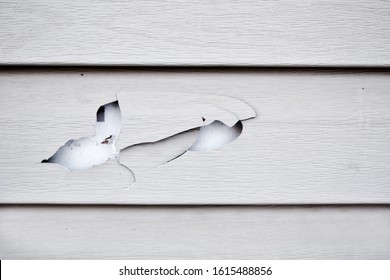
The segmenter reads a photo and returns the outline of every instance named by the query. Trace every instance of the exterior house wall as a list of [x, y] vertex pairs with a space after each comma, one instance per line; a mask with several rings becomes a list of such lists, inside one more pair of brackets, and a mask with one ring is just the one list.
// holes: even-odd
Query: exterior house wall
[[[389, 28], [389, 5], [383, 1], [331, 1], [320, 3], [306, 0], [269, 2], [247, 1], [237, 3], [192, 1], [127, 1], [71, 3], [67, 0], [52, 2], [41, 1], [0, 3], [0, 121], [3, 133], [0, 149], [0, 258], [5, 259], [65, 258], [120, 259], [214, 258], [273, 259], [386, 259], [390, 257], [390, 129]], [[243, 122], [243, 132], [235, 141], [215, 151], [201, 153], [189, 152], [178, 159], [158, 167], [155, 162], [161, 154], [176, 154], [177, 145], [152, 145], [138, 149], [122, 158], [135, 173], [136, 183], [129, 171], [113, 161], [82, 172], [70, 172], [59, 166], [39, 163], [51, 155], [68, 140], [93, 135], [96, 110], [100, 106], [117, 99], [120, 103], [122, 114], [122, 130], [118, 140], [118, 147], [165, 138], [201, 123], [201, 117], [230, 121], [233, 115], [247, 113], [235, 101], [242, 100], [256, 111], [257, 117]]]

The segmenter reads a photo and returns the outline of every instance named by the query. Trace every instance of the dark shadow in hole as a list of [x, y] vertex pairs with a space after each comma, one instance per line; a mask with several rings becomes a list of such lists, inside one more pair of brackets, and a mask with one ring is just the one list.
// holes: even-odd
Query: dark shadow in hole
[[105, 108], [104, 106], [100, 106], [97, 112], [97, 122], [104, 122], [105, 118]]

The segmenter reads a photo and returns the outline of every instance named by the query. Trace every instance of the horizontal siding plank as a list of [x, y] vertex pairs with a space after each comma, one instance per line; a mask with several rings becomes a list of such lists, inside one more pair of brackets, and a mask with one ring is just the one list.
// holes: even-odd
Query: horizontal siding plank
[[67, 65], [247, 65], [270, 66], [390, 66], [390, 16], [390, 2], [376, 0], [340, 1], [285, 0], [279, 1], [203, 1], [199, 0], [183, 1], [73, 1], [69, 0], [53, 1], [44, 0], [34, 1], [17, 1], [1, 1], [0, 6], [0, 64]]
[[[332, 72], [280, 72], [276, 71], [183, 73], [115, 71], [89, 71], [81, 73], [76, 71], [20, 71], [10, 72], [4, 71], [0, 74], [2, 143], [0, 147], [0, 203], [163, 204], [291, 204], [390, 203], [390, 93], [390, 79], [388, 73]], [[153, 150], [146, 148], [123, 159], [134, 171], [137, 181], [132, 186], [133, 178], [130, 172], [112, 161], [85, 171], [70, 172], [57, 165], [39, 163], [49, 156], [68, 140], [93, 135], [95, 113], [99, 106], [115, 99], [117, 94], [123, 111], [129, 111], [123, 117], [123, 130], [119, 137], [121, 147], [146, 141], [154, 141], [187, 128], [193, 122], [189, 115], [200, 121], [200, 112], [187, 101], [195, 96], [213, 100], [213, 96], [231, 96], [244, 100], [257, 111], [258, 117], [244, 122], [244, 131], [238, 139], [219, 150], [203, 153], [190, 152], [178, 159], [157, 168], [147, 164], [159, 154], [158, 146]]]
[[389, 207], [297, 207], [140, 207], [20, 207], [9, 206], [0, 208], [0, 259], [7, 259], [390, 259], [390, 230]]

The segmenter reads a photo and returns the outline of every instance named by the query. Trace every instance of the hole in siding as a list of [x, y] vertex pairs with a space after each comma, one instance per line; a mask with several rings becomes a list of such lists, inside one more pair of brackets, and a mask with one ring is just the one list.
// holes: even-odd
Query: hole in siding
[[216, 120], [211, 123], [207, 125], [200, 127], [199, 136], [193, 144], [189, 149], [191, 151], [201, 151], [199, 152], [209, 151], [221, 148], [225, 145], [233, 141], [241, 135], [243, 129], [243, 125], [241, 121], [237, 121], [237, 122], [234, 126], [230, 127], [226, 125], [222, 122], [218, 120]]
[[[239, 118], [233, 126], [229, 126], [219, 120], [213, 120], [209, 123], [205, 125], [206, 119], [201, 116], [202, 125], [178, 133], [157, 141], [138, 143], [127, 147], [118, 152], [115, 144], [121, 130], [122, 125], [121, 118], [121, 112], [118, 100], [99, 106], [96, 114], [95, 135], [88, 137], [84, 137], [77, 139], [72, 139], [68, 141], [55, 152], [52, 156], [47, 159], [42, 160], [42, 163], [52, 163], [60, 165], [70, 171], [74, 171], [90, 169], [94, 166], [103, 164], [109, 160], [115, 160], [132, 174], [134, 184], [136, 179], [132, 169], [128, 166], [136, 166], [138, 162], [133, 162], [132, 152], [142, 147], [146, 147], [151, 158], [158, 158], [158, 164], [153, 166], [157, 167], [172, 161], [182, 156], [189, 151], [194, 152], [204, 152], [219, 149], [237, 139], [241, 134], [243, 130], [243, 121], [257, 117], [254, 109], [244, 102], [254, 113], [251, 117], [241, 120]], [[174, 147], [174, 153], [163, 153], [169, 148]]]
[[71, 171], [81, 170], [85, 170], [104, 163], [110, 159], [118, 159], [118, 153], [115, 144], [116, 139], [119, 135], [121, 128], [121, 114], [118, 100], [110, 103], [100, 106], [96, 114], [95, 135], [89, 137], [85, 137], [77, 139], [72, 139], [68, 141], [55, 152], [52, 156], [47, 159], [42, 160], [42, 163], [55, 163], [60, 165]]

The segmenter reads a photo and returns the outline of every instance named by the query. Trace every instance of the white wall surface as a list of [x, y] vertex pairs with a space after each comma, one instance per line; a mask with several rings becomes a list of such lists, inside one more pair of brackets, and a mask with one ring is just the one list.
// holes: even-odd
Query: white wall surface
[[[388, 73], [286, 71], [259, 71], [222, 73], [174, 72], [88, 71], [81, 76], [79, 71], [37, 72], [4, 72], [0, 76], [2, 124], [4, 132], [1, 148], [0, 164], [3, 174], [0, 179], [0, 201], [4, 203], [79, 203], [128, 204], [291, 204], [390, 203], [390, 110], [389, 77]], [[137, 183], [129, 188], [133, 181], [131, 173], [112, 162], [81, 172], [70, 172], [57, 165], [40, 164], [41, 160], [50, 156], [68, 140], [93, 135], [96, 109], [101, 105], [116, 99], [117, 92], [123, 113], [123, 130], [119, 137], [119, 146], [124, 147], [131, 144], [159, 139], [181, 131], [201, 122], [201, 116], [213, 109], [207, 106], [205, 111], [189, 102], [193, 97], [213, 100], [214, 95], [237, 97], [249, 103], [257, 112], [257, 118], [244, 122], [244, 131], [238, 139], [219, 150], [205, 153], [188, 153], [179, 159], [157, 168], [152, 164], [160, 152], [161, 147], [140, 149], [120, 158], [135, 171]], [[176, 150], [176, 144], [162, 148]]]
[[[371, 69], [388, 67], [390, 63], [390, 2], [377, 0], [337, 1], [166, 1], [0, 1], [0, 123], [2, 130], [0, 150], [0, 259], [192, 259], [390, 259], [390, 116], [389, 71]], [[199, 124], [202, 116], [232, 121], [231, 116], [213, 105], [227, 106], [236, 113], [242, 110], [229, 96], [242, 99], [255, 108], [258, 117], [244, 123], [244, 131], [238, 139], [220, 150], [202, 154], [189, 153], [175, 161], [156, 169], [155, 162], [163, 146], [170, 154], [175, 152], [176, 144], [141, 148], [122, 159], [135, 171], [137, 182], [129, 189], [132, 178], [128, 171], [113, 162], [82, 172], [71, 173], [55, 165], [43, 165], [39, 161], [50, 156], [69, 139], [93, 135], [96, 109], [101, 105], [115, 100], [118, 95], [124, 117], [118, 147], [159, 139]], [[103, 69], [91, 68], [57, 69], [63, 65], [111, 66]], [[152, 68], [148, 66], [190, 66], [186, 68]], [[190, 68], [209, 65], [224, 66], [219, 68]], [[46, 64], [47, 68], [27, 68], [32, 67]], [[129, 66], [119, 71], [115, 66]], [[254, 66], [283, 68], [250, 68]]]
[[36, 1], [32, 0], [24, 1], [0, 1], [0, 64], [91, 65], [227, 65], [296, 66], [390, 66], [390, 60], [390, 16], [390, 1], [366, 0], [348, 1], [344, 0], [318, 1], [306, 0], [258, 1], [254, 0], [236, 1], [204, 1], [200, 0], [182, 1], [93, 1], [74, 1], [70, 0], [52, 1], [44, 0]]
[[1, 230], [0, 255], [2, 259], [14, 258], [23, 259], [183, 259], [388, 259], [390, 255], [390, 220], [388, 207], [226, 207], [72, 207], [66, 206], [56, 207], [44, 206], [24, 207], [1, 207], [0, 212], [0, 226]]

